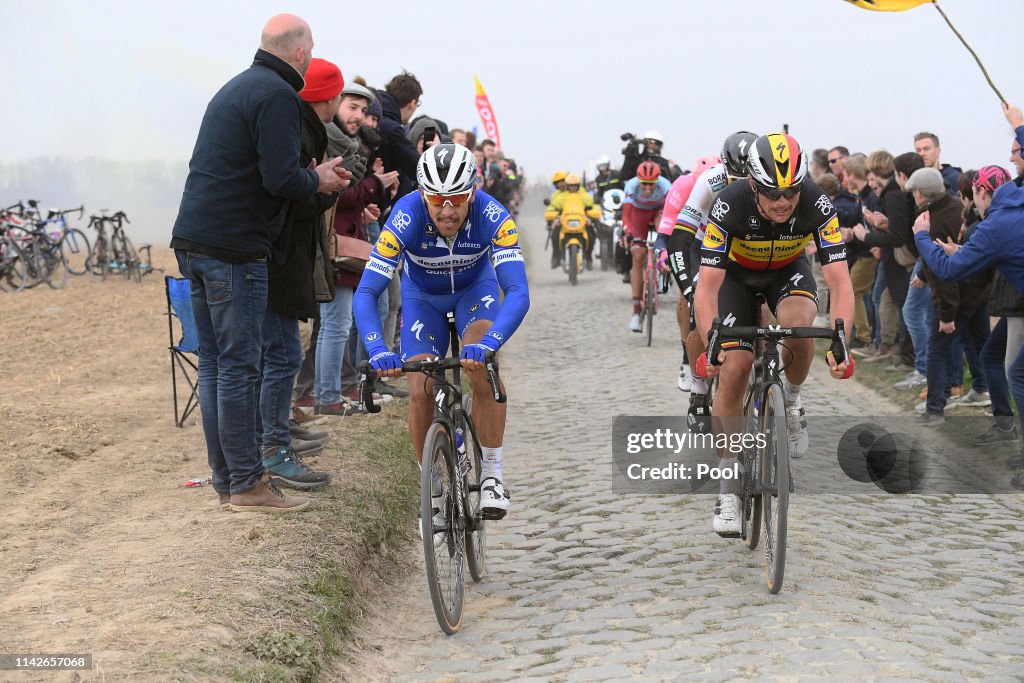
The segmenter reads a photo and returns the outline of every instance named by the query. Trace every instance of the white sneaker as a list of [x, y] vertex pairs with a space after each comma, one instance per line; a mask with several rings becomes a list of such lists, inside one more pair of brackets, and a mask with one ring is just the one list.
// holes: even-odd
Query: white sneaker
[[923, 414], [926, 412], [926, 408], [927, 400], [921, 402], [915, 406], [915, 411], [919, 414]]
[[679, 390], [685, 392], [690, 392], [692, 383], [692, 377], [689, 365], [684, 361], [680, 367], [677, 383]]
[[483, 478], [480, 484], [481, 488], [481, 511], [484, 518], [490, 520], [501, 520], [506, 514], [510, 505], [510, 495], [500, 480], [492, 476]]
[[740, 503], [738, 495], [734, 494], [726, 494], [719, 497], [716, 506], [713, 521], [713, 530], [721, 536], [732, 537], [741, 534], [741, 526], [739, 516], [739, 511]]
[[927, 385], [927, 376], [915, 370], [904, 379], [893, 384], [894, 388], [900, 389], [909, 388], [914, 388]]
[[792, 458], [798, 458], [804, 455], [808, 448], [809, 439], [804, 418], [804, 412], [798, 399], [795, 403], [786, 403], [786, 416], [790, 454]]
[[972, 388], [969, 392], [958, 398], [949, 399], [949, 406], [972, 407], [981, 407], [991, 405], [991, 400], [988, 392], [980, 392], [976, 391]]
[[635, 312], [632, 316], [629, 323], [629, 328], [632, 332], [639, 333], [642, 331], [642, 328], [640, 320], [640, 314]]

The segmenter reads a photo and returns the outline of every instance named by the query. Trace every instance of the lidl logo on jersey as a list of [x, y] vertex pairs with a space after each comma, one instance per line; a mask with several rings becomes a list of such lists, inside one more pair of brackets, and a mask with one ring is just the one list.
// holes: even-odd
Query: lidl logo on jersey
[[709, 223], [706, 228], [704, 238], [702, 245], [704, 249], [716, 252], [724, 252], [726, 249], [726, 240], [724, 231], [715, 224]]
[[843, 243], [842, 236], [840, 230], [837, 216], [833, 216], [819, 231], [820, 242], [824, 245], [838, 245]]
[[383, 230], [376, 244], [377, 251], [382, 257], [391, 258], [397, 256], [400, 251], [400, 246], [397, 237], [389, 230]]
[[518, 240], [517, 227], [513, 220], [509, 218], [500, 227], [494, 239], [494, 244], [503, 247], [508, 247], [516, 245]]

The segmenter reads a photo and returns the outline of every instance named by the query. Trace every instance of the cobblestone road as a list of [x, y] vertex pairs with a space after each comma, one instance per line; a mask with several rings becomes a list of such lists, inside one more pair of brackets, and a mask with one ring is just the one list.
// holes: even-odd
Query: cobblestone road
[[[1019, 496], [969, 496], [795, 495], [791, 502], [789, 551], [783, 592], [770, 596], [764, 582], [761, 548], [751, 553], [737, 540], [722, 539], [711, 531], [712, 497], [621, 495], [611, 492], [611, 426], [613, 415], [675, 415], [685, 412], [684, 395], [674, 387], [679, 354], [673, 315], [658, 316], [652, 349], [627, 330], [629, 291], [612, 272], [586, 271], [573, 289], [562, 272], [549, 270], [537, 221], [527, 231], [532, 307], [526, 322], [505, 351], [504, 375], [510, 397], [505, 470], [515, 505], [509, 519], [489, 526], [490, 575], [482, 583], [469, 586], [463, 631], [447, 638], [436, 625], [422, 572], [412, 574], [368, 625], [360, 643], [374, 642], [355, 662], [360, 675], [400, 681], [441, 680], [729, 680], [738, 678], [878, 680], [1019, 680], [1024, 670], [1024, 524]], [[893, 414], [893, 406], [856, 384], [831, 382], [818, 361], [803, 400], [810, 415]], [[815, 463], [834, 456], [835, 435], [813, 430], [809, 455], [793, 464], [797, 482], [813, 488]], [[333, 675], [351, 677], [352, 668], [339, 664]]]

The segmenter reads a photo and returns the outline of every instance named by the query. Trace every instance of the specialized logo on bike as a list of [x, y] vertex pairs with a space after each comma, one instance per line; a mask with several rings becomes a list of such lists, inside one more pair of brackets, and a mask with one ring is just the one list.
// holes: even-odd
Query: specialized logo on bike
[[819, 236], [823, 245], [839, 245], [843, 243], [843, 239], [840, 230], [837, 216], [833, 216], [819, 231]]
[[823, 215], [827, 216], [834, 211], [834, 206], [827, 195], [823, 194], [815, 201], [815, 206]]
[[397, 229], [399, 233], [403, 232], [412, 222], [412, 217], [408, 214], [400, 210], [396, 210], [393, 215], [391, 221], [393, 226]]
[[706, 228], [702, 246], [705, 249], [716, 252], [724, 252], [726, 249], [726, 232], [716, 225], [709, 223]]
[[386, 258], [392, 258], [398, 255], [401, 249], [400, 244], [396, 236], [389, 230], [383, 230], [376, 244], [377, 253]]
[[730, 210], [730, 206], [725, 202], [718, 198], [711, 210], [711, 216], [717, 221], [722, 221]]
[[483, 216], [493, 223], [497, 223], [502, 213], [502, 206], [493, 200], [487, 204], [483, 211]]
[[503, 247], [510, 247], [516, 245], [518, 240], [518, 233], [516, 223], [509, 217], [500, 227], [494, 239], [494, 244]]

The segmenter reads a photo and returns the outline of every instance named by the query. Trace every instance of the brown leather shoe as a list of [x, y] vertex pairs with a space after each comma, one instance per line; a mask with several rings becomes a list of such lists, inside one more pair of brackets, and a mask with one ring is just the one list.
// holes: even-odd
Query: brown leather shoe
[[292, 413], [292, 419], [301, 425], [312, 422], [315, 423], [322, 420], [316, 416], [306, 412], [299, 407], [293, 406]]
[[231, 494], [229, 508], [236, 512], [244, 512], [248, 511], [278, 513], [285, 513], [301, 511], [309, 508], [310, 500], [284, 494], [271, 479], [269, 471], [265, 471], [259, 483], [250, 490], [240, 494]]

